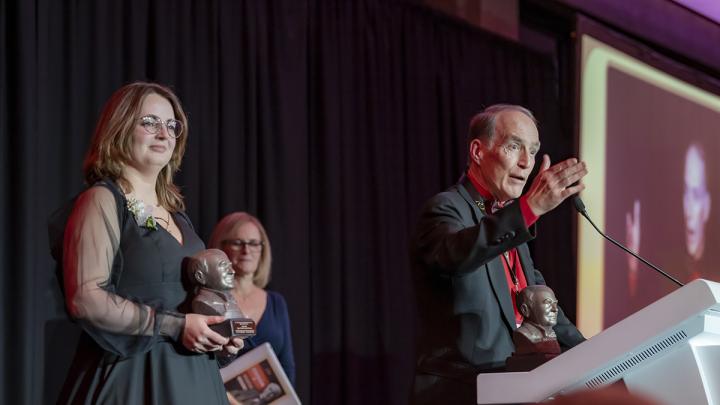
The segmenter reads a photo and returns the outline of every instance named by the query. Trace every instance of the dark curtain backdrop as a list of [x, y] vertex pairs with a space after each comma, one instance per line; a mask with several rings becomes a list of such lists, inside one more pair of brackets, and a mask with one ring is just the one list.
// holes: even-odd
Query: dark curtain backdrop
[[[51, 403], [54, 399], [74, 348], [74, 329], [64, 318], [47, 242], [46, 219], [51, 212], [82, 189], [81, 165], [98, 113], [108, 96], [123, 83], [150, 79], [172, 86], [183, 100], [190, 119], [190, 144], [177, 182], [183, 187], [189, 214], [202, 238], [207, 238], [215, 222], [226, 213], [242, 209], [257, 215], [267, 227], [275, 253], [271, 288], [284, 294], [290, 307], [300, 398], [307, 404], [404, 404], [413, 372], [415, 309], [407, 255], [408, 236], [423, 200], [453, 183], [465, 167], [465, 132], [470, 117], [484, 106], [500, 101], [524, 104], [535, 111], [541, 123], [542, 148], [556, 159], [570, 154], [573, 147], [560, 110], [559, 74], [555, 61], [405, 1], [258, 0], [254, 1], [189, 0], [107, 1], [4, 0], [0, 2], [0, 120], [2, 177], [0, 271], [2, 337], [0, 352], [3, 403]], [[553, 240], [535, 251], [537, 262], [561, 297], [574, 297], [574, 270], [569, 255], [557, 255], [554, 246], [570, 246], [571, 224], [568, 210], [540, 220], [540, 232]], [[572, 315], [575, 302], [565, 302]]]

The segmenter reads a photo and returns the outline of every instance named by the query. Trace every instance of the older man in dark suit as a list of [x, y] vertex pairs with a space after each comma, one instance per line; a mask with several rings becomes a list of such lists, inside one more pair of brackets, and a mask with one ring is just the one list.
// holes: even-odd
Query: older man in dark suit
[[[413, 396], [414, 404], [457, 403], [476, 403], [475, 378], [478, 373], [500, 370], [514, 350], [512, 333], [522, 322], [522, 317], [515, 305], [515, 295], [528, 285], [545, 284], [542, 274], [534, 267], [526, 242], [535, 237], [535, 223], [540, 216], [552, 210], [568, 197], [581, 191], [585, 186], [579, 181], [587, 174], [585, 163], [573, 158], [551, 166], [549, 157], [545, 154], [538, 174], [525, 195], [521, 194], [533, 168], [540, 143], [535, 119], [529, 110], [516, 105], [494, 105], [475, 116], [470, 125], [468, 170], [456, 185], [430, 199], [423, 208], [411, 245], [411, 255], [420, 319], [417, 365]], [[560, 310], [555, 328], [559, 343], [565, 347], [572, 347], [585, 339]]]

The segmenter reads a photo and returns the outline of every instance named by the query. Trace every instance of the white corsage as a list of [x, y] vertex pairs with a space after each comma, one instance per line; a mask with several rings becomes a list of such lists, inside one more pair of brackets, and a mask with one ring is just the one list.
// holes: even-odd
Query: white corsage
[[152, 214], [153, 206], [147, 206], [142, 200], [138, 200], [133, 197], [128, 196], [127, 199], [127, 206], [128, 210], [132, 213], [136, 221], [139, 226], [147, 228], [151, 230], [157, 230], [158, 226], [156, 220]]

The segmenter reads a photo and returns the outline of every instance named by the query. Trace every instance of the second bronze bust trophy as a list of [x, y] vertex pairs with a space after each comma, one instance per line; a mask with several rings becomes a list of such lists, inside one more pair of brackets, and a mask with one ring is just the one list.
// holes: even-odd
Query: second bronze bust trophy
[[528, 371], [557, 356], [561, 351], [553, 326], [557, 324], [558, 302], [552, 289], [544, 285], [533, 285], [525, 288], [518, 295], [518, 309], [524, 318], [523, 322], [513, 333], [513, 340], [515, 347], [515, 352], [507, 359], [506, 366], [507, 371]]

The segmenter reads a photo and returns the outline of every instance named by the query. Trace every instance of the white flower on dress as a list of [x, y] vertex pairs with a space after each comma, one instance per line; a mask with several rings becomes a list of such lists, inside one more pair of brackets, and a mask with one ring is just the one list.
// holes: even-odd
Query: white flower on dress
[[157, 230], [157, 223], [153, 215], [152, 216], [153, 207], [145, 204], [144, 201], [135, 198], [131, 196], [127, 196], [127, 206], [128, 210], [132, 213], [138, 225], [152, 230]]

